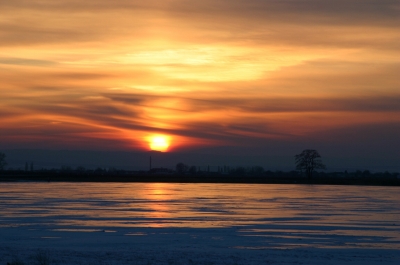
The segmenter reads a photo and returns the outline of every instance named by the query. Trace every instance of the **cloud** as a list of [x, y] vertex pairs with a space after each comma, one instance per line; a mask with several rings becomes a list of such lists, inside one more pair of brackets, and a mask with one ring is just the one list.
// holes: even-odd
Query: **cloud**
[[0, 0], [2, 19], [0, 23], [0, 77], [1, 82], [0, 117], [3, 135], [16, 141], [26, 139], [43, 143], [47, 138], [60, 146], [64, 140], [68, 146], [73, 140], [79, 145], [101, 145], [101, 140], [114, 139], [118, 148], [143, 141], [144, 135], [157, 132], [172, 135], [187, 145], [200, 145], [210, 142], [216, 145], [238, 145], [249, 146], [255, 150], [277, 141], [300, 146], [310, 134], [326, 140], [337, 135], [326, 133], [339, 128], [346, 130], [352, 126], [378, 126], [378, 121], [384, 124], [398, 123], [400, 109], [399, 78], [400, 64], [399, 1], [379, 0], [318, 0], [296, 1], [261, 0], [214, 0], [194, 1], [172, 0], [159, 1], [103, 0], [96, 1]]
[[[280, 97], [242, 97], [234, 97], [202, 98], [191, 98], [175, 96], [136, 94], [102, 94], [114, 101], [130, 105], [135, 105], [139, 104], [144, 105], [151, 106], [150, 102], [161, 99], [178, 100], [182, 102], [173, 110], [199, 112], [204, 111], [234, 109], [245, 112], [264, 113], [287, 112], [400, 112], [400, 94], [382, 96], [338, 97], [320, 97], [316, 96], [292, 97], [288, 96]], [[159, 108], [163, 109], [163, 106], [153, 106]], [[183, 105], [182, 109], [178, 108]], [[188, 106], [185, 110], [184, 106]]]
[[55, 62], [46, 60], [41, 60], [24, 58], [4, 57], [0, 57], [0, 64], [11, 65], [21, 65], [40, 66], [50, 66], [56, 64]]
[[[163, 38], [172, 38], [183, 42], [208, 43], [213, 41], [232, 42], [253, 41], [265, 45], [278, 42], [288, 45], [345, 45], [349, 47], [374, 42], [387, 44], [400, 38], [397, 29], [400, 22], [397, 1], [359, 0], [346, 1], [330, 0], [323, 1], [313, 0], [302, 1], [250, 0], [239, 0], [175, 1], [169, 0], [161, 1], [96, 1], [96, 3], [71, 0], [57, 1], [31, 1], [18, 0], [0, 2], [4, 17], [8, 19], [0, 25], [3, 36], [2, 45], [63, 43], [108, 41], [113, 36], [113, 41], [140, 37]], [[377, 34], [383, 37], [376, 38]]]

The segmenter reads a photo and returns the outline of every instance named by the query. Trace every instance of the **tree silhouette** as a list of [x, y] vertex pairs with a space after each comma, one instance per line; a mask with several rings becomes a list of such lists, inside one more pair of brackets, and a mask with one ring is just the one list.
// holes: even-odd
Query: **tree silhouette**
[[197, 167], [195, 166], [191, 166], [188, 171], [189, 171], [190, 174], [195, 175], [197, 172]]
[[7, 162], [5, 160], [6, 155], [5, 154], [0, 152], [0, 171], [4, 169], [4, 168], [7, 164]]
[[186, 172], [188, 170], [188, 166], [181, 162], [177, 164], [176, 167], [176, 172], [180, 174], [182, 174]]
[[309, 149], [305, 149], [307, 150], [303, 150], [300, 154], [296, 155], [295, 154], [296, 168], [297, 170], [304, 171], [309, 179], [313, 178], [312, 177], [313, 171], [316, 169], [326, 169], [326, 166], [322, 163], [321, 158], [321, 157], [317, 151], [315, 150]]

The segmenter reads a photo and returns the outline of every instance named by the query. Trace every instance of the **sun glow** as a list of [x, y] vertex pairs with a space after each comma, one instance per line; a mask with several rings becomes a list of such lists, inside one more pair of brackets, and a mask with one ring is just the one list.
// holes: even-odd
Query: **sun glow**
[[170, 145], [171, 140], [169, 136], [163, 135], [153, 135], [147, 138], [149, 143], [150, 149], [156, 151], [160, 151], [164, 152], [167, 151]]

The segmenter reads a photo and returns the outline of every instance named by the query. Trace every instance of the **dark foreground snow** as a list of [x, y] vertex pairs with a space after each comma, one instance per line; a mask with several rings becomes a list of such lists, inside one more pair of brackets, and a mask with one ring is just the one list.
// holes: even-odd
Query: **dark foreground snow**
[[[25, 264], [93, 265], [97, 264], [104, 265], [142, 264], [147, 265], [197, 264], [201, 265], [224, 264], [234, 265], [257, 264], [353, 264], [400, 264], [400, 250], [395, 247], [399, 244], [394, 242], [393, 249], [373, 247], [379, 242], [360, 242], [360, 238], [348, 236], [336, 236], [328, 231], [326, 237], [313, 237], [311, 229], [308, 240], [303, 233], [301, 239], [295, 236], [275, 237], [274, 233], [258, 233], [254, 237], [250, 233], [244, 236], [241, 228], [194, 229], [176, 228], [145, 228], [109, 230], [91, 230], [86, 228], [80, 231], [74, 229], [48, 230], [42, 228], [8, 227], [2, 227], [0, 243], [0, 265], [9, 262], [21, 261]], [[321, 244], [317, 246], [319, 240]], [[328, 239], [330, 243], [326, 244]]]

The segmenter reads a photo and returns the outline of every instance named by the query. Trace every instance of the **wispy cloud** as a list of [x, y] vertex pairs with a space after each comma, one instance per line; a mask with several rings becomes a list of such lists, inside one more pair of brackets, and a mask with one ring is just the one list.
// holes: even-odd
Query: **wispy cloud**
[[13, 65], [22, 65], [41, 66], [48, 66], [53, 65], [56, 63], [54, 62], [45, 60], [41, 60], [25, 58], [4, 57], [3, 57], [1, 58], [0, 59], [0, 64]]

